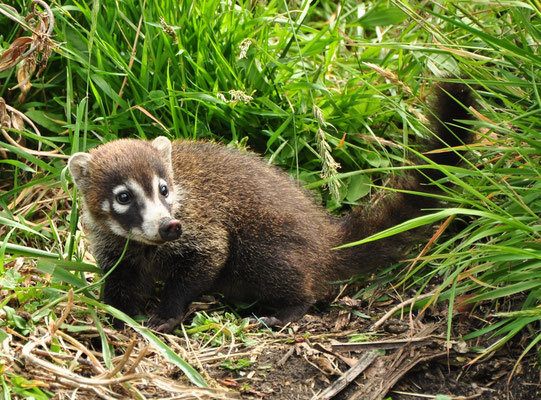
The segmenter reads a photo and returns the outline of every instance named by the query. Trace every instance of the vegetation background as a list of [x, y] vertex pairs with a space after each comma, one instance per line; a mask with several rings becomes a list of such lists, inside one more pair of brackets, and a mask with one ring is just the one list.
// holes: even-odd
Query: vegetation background
[[[541, 4], [537, 1], [308, 1], [266, 1], [110, 0], [33, 2], [20, 0], [0, 2], [0, 341], [6, 344], [16, 336], [25, 344], [41, 329], [49, 328], [50, 340], [46, 345], [58, 351], [54, 331], [73, 332], [95, 324], [104, 349], [109, 347], [100, 311], [116, 313], [98, 302], [99, 277], [77, 228], [76, 194], [65, 167], [68, 155], [120, 137], [207, 139], [260, 153], [314, 191], [329, 211], [339, 213], [366, 201], [389, 176], [409, 167], [405, 160], [415, 154], [415, 139], [431, 135], [425, 115], [431, 86], [442, 79], [464, 82], [475, 89], [477, 101], [470, 128], [479, 135], [463, 166], [443, 170], [454, 186], [444, 195], [451, 208], [397, 228], [407, 229], [418, 223], [442, 222], [427, 248], [414, 252], [414, 261], [396, 266], [378, 285], [390, 283], [421, 294], [437, 284], [433, 297], [416, 305], [423, 308], [436, 301], [448, 303], [448, 340], [457, 305], [475, 314], [480, 326], [462, 338], [488, 337], [490, 345], [476, 349], [481, 359], [519, 334], [526, 334], [522, 355], [536, 351], [541, 360], [541, 281], [540, 80]], [[5, 352], [0, 355], [0, 387], [5, 399], [11, 394], [50, 398], [51, 392], [29, 383]], [[206, 385], [198, 372], [149, 331], [136, 328], [198, 386]], [[77, 316], [67, 328], [63, 313], [70, 297]], [[111, 367], [112, 355], [104, 351], [104, 365]], [[370, 284], [357, 296], [363, 297], [375, 289]], [[488, 304], [489, 314], [477, 308], [479, 304]]]

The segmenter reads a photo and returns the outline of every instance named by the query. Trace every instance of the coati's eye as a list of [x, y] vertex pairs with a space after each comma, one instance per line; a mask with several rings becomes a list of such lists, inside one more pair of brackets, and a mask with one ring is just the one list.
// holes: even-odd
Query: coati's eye
[[168, 187], [164, 184], [161, 184], [159, 189], [162, 196], [167, 197], [169, 193]]
[[131, 201], [131, 196], [129, 192], [125, 191], [121, 192], [116, 195], [116, 199], [118, 202], [119, 203], [123, 205], [129, 204]]

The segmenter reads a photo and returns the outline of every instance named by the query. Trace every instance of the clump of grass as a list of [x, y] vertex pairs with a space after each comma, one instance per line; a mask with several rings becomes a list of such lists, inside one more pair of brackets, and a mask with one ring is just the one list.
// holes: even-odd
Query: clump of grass
[[[86, 286], [100, 278], [77, 229], [76, 194], [66, 175], [65, 159], [71, 154], [120, 137], [152, 138], [161, 134], [174, 138], [219, 140], [260, 152], [314, 190], [329, 210], [340, 211], [369, 200], [369, 194], [408, 157], [407, 149], [417, 137], [431, 134], [422, 117], [430, 85], [444, 76], [467, 83], [476, 90], [478, 102], [471, 127], [479, 136], [463, 166], [443, 170], [455, 186], [444, 195], [452, 208], [435, 213], [421, 222], [444, 221], [430, 245], [397, 280], [422, 292], [432, 281], [439, 281], [433, 301], [449, 301], [449, 338], [455, 310], [468, 302], [480, 313], [480, 305], [490, 305], [484, 324], [464, 338], [493, 337], [492, 346], [478, 349], [481, 358], [524, 331], [531, 336], [523, 352], [539, 351], [541, 280], [540, 241], [540, 133], [539, 10], [525, 3], [487, 5], [482, 3], [430, 2], [408, 5], [402, 2], [302, 2], [294, 5], [272, 0], [262, 7], [246, 0], [233, 3], [216, 1], [67, 2], [52, 5], [55, 19], [52, 52], [39, 78], [31, 76], [32, 86], [21, 101], [13, 87], [19, 84], [15, 65], [0, 72], [0, 95], [6, 106], [0, 125], [0, 290], [1, 295], [0, 339], [3, 343], [13, 332], [24, 336], [62, 315], [57, 304], [66, 304], [68, 288], [76, 288], [77, 316], [97, 327], [104, 352], [103, 365], [113, 371], [108, 340], [99, 312], [116, 312], [97, 302], [98, 290]], [[16, 2], [14, 10], [0, 3], [1, 54], [20, 36], [20, 24], [5, 14], [25, 16], [32, 11], [24, 2]], [[2, 390], [15, 394], [26, 384], [2, 356]], [[148, 341], [157, 346], [197, 384], [203, 385], [200, 376], [187, 364], [171, 355], [169, 347], [140, 327]], [[31, 395], [51, 397], [35, 385]], [[14, 114], [33, 122], [22, 125]], [[416, 220], [397, 229], [411, 229]], [[75, 318], [72, 326], [83, 325]]]
[[186, 332], [196, 340], [204, 342], [204, 346], [209, 345], [216, 347], [225, 346], [229, 344], [234, 345], [236, 340], [249, 346], [255, 342], [245, 333], [246, 329], [249, 324], [249, 319], [247, 318], [240, 320], [232, 314], [227, 312], [223, 314], [214, 314], [209, 316], [206, 312], [196, 312], [190, 324], [187, 328]]

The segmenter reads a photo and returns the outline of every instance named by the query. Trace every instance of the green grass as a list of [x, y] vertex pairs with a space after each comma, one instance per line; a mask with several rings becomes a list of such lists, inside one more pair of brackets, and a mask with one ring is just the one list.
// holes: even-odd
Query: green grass
[[[434, 2], [373, 1], [311, 2], [268, 1], [264, 8], [259, 2], [189, 1], [65, 1], [51, 4], [55, 18], [53, 51], [42, 74], [31, 78], [32, 87], [20, 103], [15, 67], [0, 72], [0, 97], [35, 123], [40, 134], [26, 121], [24, 130], [6, 129], [0, 139], [0, 215], [0, 290], [6, 295], [0, 306], [30, 313], [29, 321], [8, 310], [0, 323], [0, 341], [9, 327], [25, 335], [62, 312], [50, 304], [65, 300], [69, 287], [76, 289], [75, 301], [85, 305], [99, 327], [101, 323], [94, 310], [108, 310], [96, 300], [98, 291], [86, 288], [88, 273], [94, 272], [76, 227], [77, 209], [71, 207], [75, 193], [65, 170], [65, 156], [120, 137], [210, 139], [259, 152], [313, 189], [329, 211], [340, 212], [365, 201], [386, 176], [397, 172], [415, 137], [431, 135], [420, 114], [426, 114], [427, 95], [433, 83], [443, 76], [466, 82], [477, 90], [476, 117], [470, 127], [480, 136], [462, 166], [446, 170], [455, 186], [444, 194], [452, 208], [426, 218], [453, 222], [396, 282], [423, 291], [431, 282], [440, 281], [437, 300], [449, 302], [449, 338], [458, 295], [475, 305], [489, 304], [490, 315], [480, 315], [486, 322], [466, 337], [491, 336], [496, 344], [478, 353], [484, 355], [526, 330], [530, 339], [523, 352], [540, 351], [541, 245], [539, 216], [541, 212], [541, 140], [540, 5], [536, 2], [443, 2], [442, 8]], [[19, 35], [19, 25], [5, 15], [14, 12], [0, 4], [0, 53]], [[25, 256], [24, 264], [52, 276], [51, 281], [28, 282], [28, 270], [13, 269], [18, 256]], [[203, 385], [200, 375], [181, 359], [169, 360], [185, 370], [192, 382]], [[5, 393], [24, 387], [14, 377], [0, 377]], [[16, 0], [12, 5], [24, 17], [30, 10], [27, 4]], [[23, 139], [24, 149], [7, 142], [6, 135]], [[156, 345], [165, 351], [169, 348], [156, 338]], [[413, 222], [397, 229], [410, 229]]]

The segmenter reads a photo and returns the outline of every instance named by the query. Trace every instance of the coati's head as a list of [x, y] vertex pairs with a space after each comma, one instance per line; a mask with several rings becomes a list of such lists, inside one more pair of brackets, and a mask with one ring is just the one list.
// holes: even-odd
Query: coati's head
[[77, 153], [71, 156], [68, 163], [69, 170], [83, 198], [85, 209], [95, 223], [108, 228], [113, 234], [144, 243], [156, 245], [178, 239], [181, 234], [181, 223], [172, 217], [172, 209], [175, 196], [172, 175], [171, 152], [171, 143], [166, 137], [159, 137], [151, 142], [129, 139], [113, 141], [90, 150], [89, 153]]

